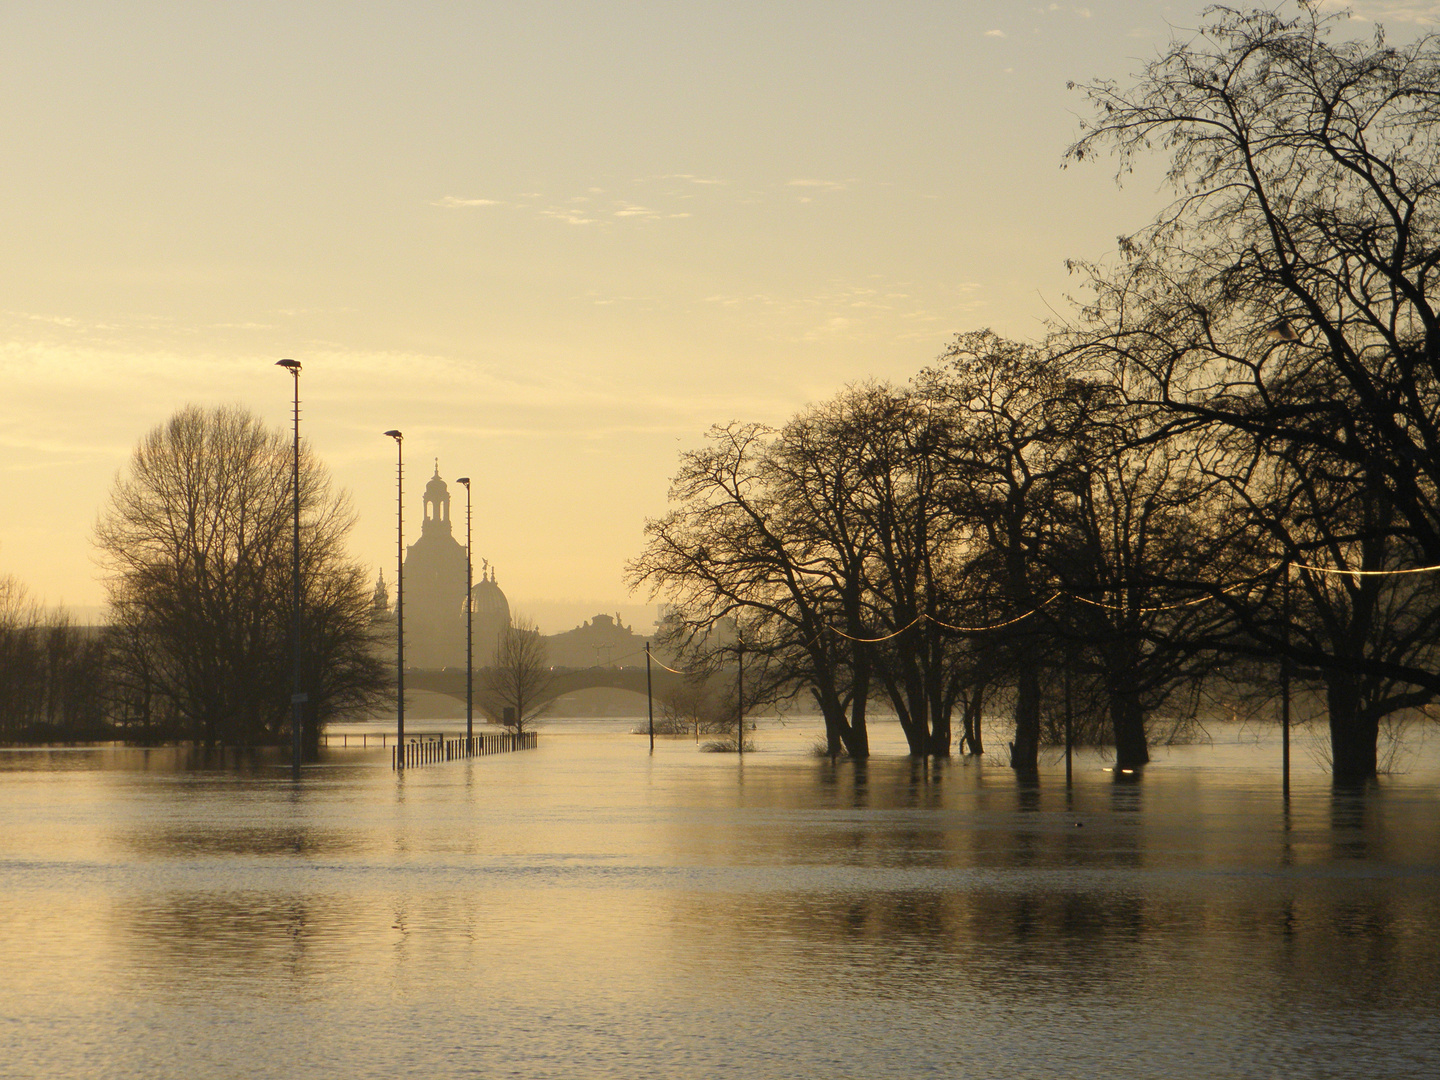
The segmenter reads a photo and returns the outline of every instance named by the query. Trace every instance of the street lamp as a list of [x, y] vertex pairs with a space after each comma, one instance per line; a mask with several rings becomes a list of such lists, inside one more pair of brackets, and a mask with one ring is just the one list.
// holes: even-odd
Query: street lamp
[[473, 737], [473, 605], [471, 593], [472, 585], [471, 527], [471, 482], [469, 477], [461, 477], [456, 481], [465, 486], [467, 494], [466, 507], [466, 560], [467, 564], [465, 602], [467, 637], [466, 692], [466, 728], [467, 748], [466, 753], [470, 752], [469, 744]]
[[400, 431], [391, 429], [383, 434], [395, 440], [397, 448], [397, 600], [396, 604], [397, 630], [397, 767], [403, 769], [405, 765], [404, 724], [404, 643], [403, 620], [403, 579], [404, 557], [403, 520], [403, 436]]
[[294, 387], [292, 476], [293, 511], [292, 577], [293, 597], [292, 607], [293, 629], [292, 728], [293, 732], [292, 775], [296, 781], [300, 780], [302, 759], [302, 712], [307, 696], [302, 690], [301, 625], [300, 516], [299, 459], [299, 380], [302, 364], [294, 359], [280, 359], [276, 365], [287, 369], [293, 377]]

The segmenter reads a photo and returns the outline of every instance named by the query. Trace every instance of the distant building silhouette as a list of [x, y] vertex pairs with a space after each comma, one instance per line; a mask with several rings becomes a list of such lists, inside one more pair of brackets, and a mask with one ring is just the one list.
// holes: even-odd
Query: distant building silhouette
[[[453, 533], [448, 485], [440, 476], [437, 459], [434, 473], [424, 489], [421, 536], [406, 548], [404, 566], [406, 667], [421, 669], [463, 668], [465, 661], [466, 552]], [[574, 668], [643, 666], [646, 638], [623, 624], [618, 615], [598, 614], [577, 628], [545, 637], [552, 666]], [[471, 566], [476, 575], [468, 599], [473, 611], [473, 662], [477, 670], [491, 665], [499, 632], [511, 625], [510, 603], [496, 581], [495, 568], [486, 560], [476, 560]], [[377, 580], [372, 601], [374, 622], [394, 624], [391, 594], [382, 572]]]
[[[405, 624], [406, 665], [425, 670], [464, 666], [465, 660], [466, 551], [453, 535], [448, 485], [439, 475], [438, 462], [422, 496], [423, 514], [420, 539], [407, 546], [404, 564]], [[482, 561], [479, 567], [480, 580], [473, 585], [468, 599], [474, 610], [474, 663], [477, 668], [490, 664], [499, 631], [510, 624], [509, 603], [496, 582], [493, 568]], [[382, 577], [376, 588], [376, 605], [389, 602]]]
[[648, 639], [623, 624], [618, 616], [598, 614], [578, 627], [566, 632], [550, 636], [546, 639], [550, 661], [556, 667], [588, 668], [593, 667], [635, 667], [644, 665], [644, 649]]
[[[477, 668], [489, 666], [492, 662], [496, 642], [501, 631], [511, 625], [511, 613], [507, 598], [496, 583], [494, 567], [482, 562], [480, 580], [474, 584], [469, 598], [473, 608], [474, 648], [474, 664]], [[460, 638], [463, 653], [463, 629], [464, 615], [462, 610]], [[459, 662], [463, 666], [464, 660], [463, 654]], [[489, 577], [484, 576], [488, 567]]]

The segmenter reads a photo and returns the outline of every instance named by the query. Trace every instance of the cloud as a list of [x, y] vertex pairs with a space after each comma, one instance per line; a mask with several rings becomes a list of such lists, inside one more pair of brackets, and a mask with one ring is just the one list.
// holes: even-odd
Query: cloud
[[598, 223], [597, 219], [584, 216], [580, 211], [557, 207], [550, 207], [540, 211], [540, 216], [562, 221], [572, 225], [583, 226], [593, 225]]
[[693, 174], [665, 174], [655, 178], [662, 180], [682, 180], [693, 184], [707, 186], [722, 186], [728, 184], [726, 180], [700, 177]]
[[433, 201], [431, 205], [447, 208], [459, 208], [504, 205], [497, 200], [478, 198], [463, 198], [451, 195], [447, 195], [441, 199]]
[[832, 316], [819, 325], [812, 327], [801, 336], [801, 340], [812, 342], [848, 332], [852, 325], [852, 320], [843, 316]]
[[6, 311], [5, 315], [34, 322], [38, 322], [70, 329], [78, 328], [82, 326], [81, 321], [73, 317], [23, 312]]
[[995, 29], [984, 32], [984, 36], [994, 38], [998, 38], [1002, 39], [1007, 37], [1006, 33], [1003, 30]]
[[832, 191], [843, 190], [848, 186], [843, 182], [825, 180], [800, 178], [788, 181], [787, 187], [810, 188]]
[[1320, 7], [1330, 10], [1348, 10], [1357, 20], [1374, 21], [1384, 24], [1405, 23], [1421, 26], [1430, 26], [1440, 24], [1440, 4], [1433, 0], [1335, 0], [1321, 0]]

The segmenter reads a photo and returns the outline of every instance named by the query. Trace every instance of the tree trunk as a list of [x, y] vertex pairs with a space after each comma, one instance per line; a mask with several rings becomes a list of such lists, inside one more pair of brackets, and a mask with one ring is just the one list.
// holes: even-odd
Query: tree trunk
[[911, 715], [903, 699], [899, 700], [892, 694], [892, 703], [896, 709], [897, 717], [905, 735], [911, 756], [926, 756], [928, 752], [928, 729], [923, 716], [917, 722]]
[[1351, 673], [1338, 671], [1329, 673], [1325, 676], [1331, 745], [1333, 779], [1337, 785], [1347, 786], [1361, 785], [1377, 777], [1379, 717], [1370, 715], [1362, 706], [1359, 679]]
[[1127, 687], [1118, 688], [1112, 687], [1110, 695], [1110, 709], [1117, 767], [1124, 768], [1135, 768], [1148, 764], [1150, 759], [1145, 731], [1145, 716], [1137, 693]]
[[864, 646], [859, 646], [855, 651], [853, 666], [851, 721], [845, 730], [845, 747], [851, 758], [857, 760], [867, 759], [869, 755], [868, 734], [866, 723], [867, 706], [871, 684], [869, 656]]
[[950, 710], [938, 695], [931, 700], [930, 755], [937, 757], [949, 757], [951, 752], [952, 728]]
[[813, 699], [820, 708], [825, 725], [826, 741], [826, 755], [832, 759], [841, 755], [844, 744], [843, 726], [844, 728], [843, 709], [832, 689], [828, 687], [822, 688], [812, 684], [811, 690]]
[[983, 756], [982, 713], [985, 686], [980, 684], [974, 687], [972, 694], [964, 698], [962, 718], [963, 731], [962, 740], [962, 748], [968, 746], [968, 752], [976, 756]]
[[1011, 767], [1018, 773], [1028, 776], [1038, 773], [1038, 753], [1040, 737], [1040, 692], [1038, 668], [1032, 663], [1023, 663], [1017, 681], [1015, 705], [1015, 737], [1011, 745]]
[[868, 730], [866, 720], [868, 684], [864, 693], [860, 693], [858, 686], [852, 706], [852, 721], [848, 728], [845, 745], [850, 757], [855, 760], [865, 760], [869, 757]]

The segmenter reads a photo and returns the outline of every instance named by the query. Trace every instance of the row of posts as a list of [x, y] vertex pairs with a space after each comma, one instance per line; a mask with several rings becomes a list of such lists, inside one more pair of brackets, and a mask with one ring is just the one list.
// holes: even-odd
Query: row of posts
[[532, 732], [483, 734], [454, 739], [418, 740], [392, 747], [392, 767], [398, 769], [465, 759], [491, 754], [536, 748], [538, 733]]

